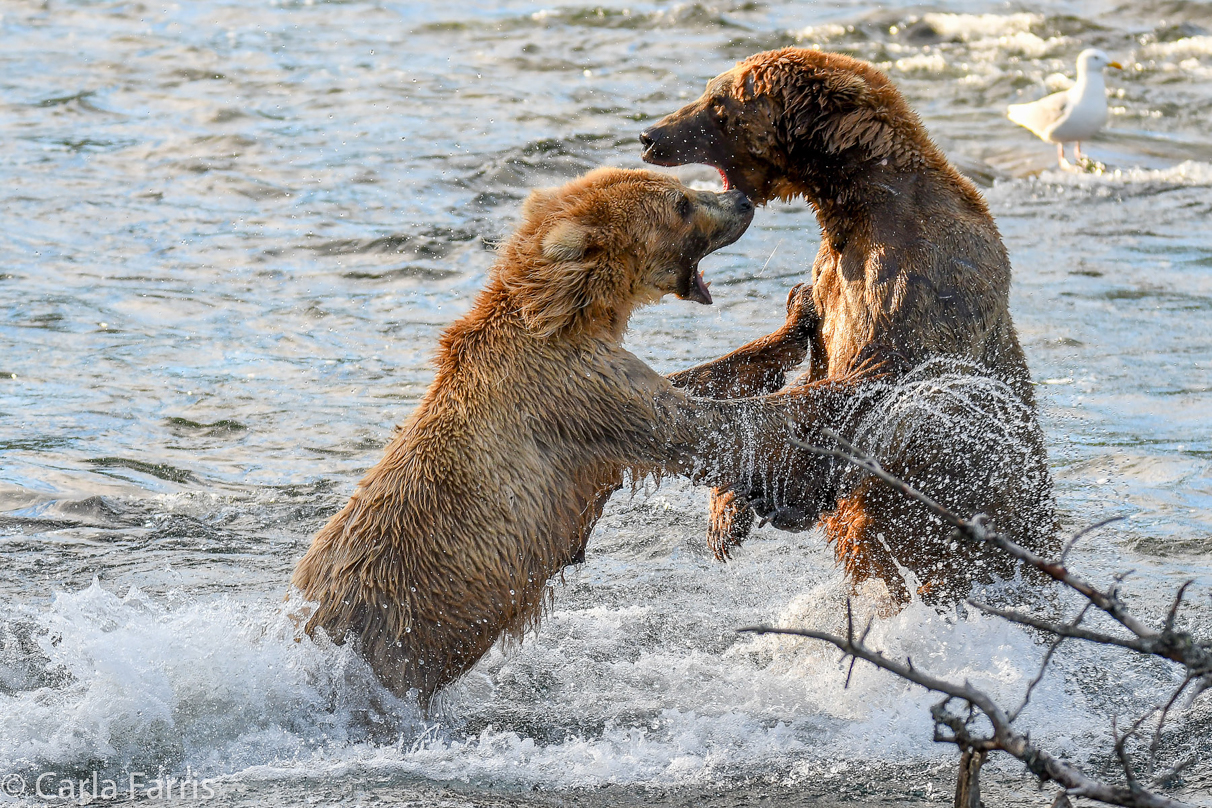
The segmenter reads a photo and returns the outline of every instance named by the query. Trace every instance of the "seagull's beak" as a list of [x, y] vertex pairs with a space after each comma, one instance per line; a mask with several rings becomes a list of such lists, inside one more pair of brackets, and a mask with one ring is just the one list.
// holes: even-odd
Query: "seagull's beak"
[[1108, 66], [1117, 69], [1123, 69], [1123, 66], [1119, 63], [1115, 61], [1108, 62]]

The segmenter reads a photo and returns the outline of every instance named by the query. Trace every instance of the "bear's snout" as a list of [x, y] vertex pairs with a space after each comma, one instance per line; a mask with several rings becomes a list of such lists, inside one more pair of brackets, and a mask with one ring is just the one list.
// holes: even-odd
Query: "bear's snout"
[[660, 134], [658, 125], [645, 129], [639, 136], [642, 148], [641, 156], [644, 161], [649, 163], [656, 164], [654, 160], [656, 156], [655, 146]]
[[668, 167], [708, 161], [701, 144], [713, 142], [708, 133], [695, 117], [686, 120], [680, 111], [662, 119], [642, 132], [639, 137], [642, 148], [641, 158], [647, 163]]
[[703, 210], [710, 224], [708, 229], [709, 253], [733, 243], [742, 236], [754, 218], [755, 206], [746, 193], [736, 188], [718, 193], [702, 192], [698, 198], [703, 202]]

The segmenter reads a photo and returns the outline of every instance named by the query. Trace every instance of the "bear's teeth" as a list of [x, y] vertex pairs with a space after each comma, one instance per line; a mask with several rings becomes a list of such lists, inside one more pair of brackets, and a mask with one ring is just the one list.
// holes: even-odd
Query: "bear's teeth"
[[713, 301], [709, 289], [709, 285], [706, 283], [701, 271], [696, 271], [694, 281], [699, 292], [704, 299], [705, 304], [711, 304]]
[[723, 168], [718, 168], [719, 173], [722, 179], [724, 191], [727, 191], [731, 189], [731, 185], [729, 181], [728, 177], [726, 173]]

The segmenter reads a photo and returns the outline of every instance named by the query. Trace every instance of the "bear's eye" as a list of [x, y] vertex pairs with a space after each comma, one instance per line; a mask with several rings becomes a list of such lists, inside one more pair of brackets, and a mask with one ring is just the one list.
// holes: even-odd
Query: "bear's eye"
[[727, 121], [727, 110], [721, 101], [714, 101], [710, 109], [710, 114], [714, 122], [721, 126], [725, 125]]
[[677, 202], [677, 212], [680, 217], [684, 219], [689, 219], [692, 212], [692, 205], [690, 200], [686, 195], [682, 195]]

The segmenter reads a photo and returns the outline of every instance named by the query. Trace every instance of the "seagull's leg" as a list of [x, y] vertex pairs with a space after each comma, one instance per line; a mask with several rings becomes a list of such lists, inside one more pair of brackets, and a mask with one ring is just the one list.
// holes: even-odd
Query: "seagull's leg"
[[1080, 164], [1085, 160], [1084, 156], [1082, 154], [1080, 147], [1080, 140], [1075, 143], [1075, 152], [1077, 163]]
[[1065, 160], [1064, 149], [1063, 143], [1058, 142], [1057, 146], [1058, 164], [1063, 168], [1065, 164]]

